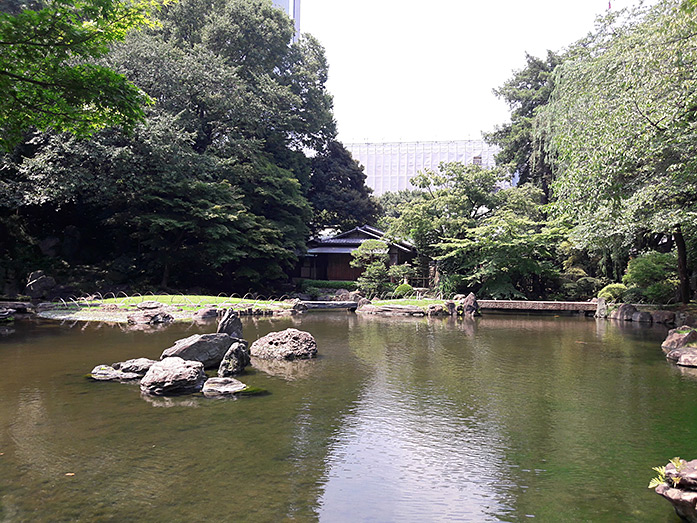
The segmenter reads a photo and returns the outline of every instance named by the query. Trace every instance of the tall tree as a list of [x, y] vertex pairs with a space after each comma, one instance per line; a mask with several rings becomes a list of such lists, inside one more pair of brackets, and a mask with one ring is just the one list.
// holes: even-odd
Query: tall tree
[[371, 196], [372, 190], [365, 185], [366, 177], [361, 166], [352, 158], [350, 152], [339, 142], [331, 141], [325, 150], [312, 159], [311, 185], [308, 197], [314, 209], [313, 226], [315, 230], [330, 227], [344, 231], [365, 224], [374, 224], [379, 212], [379, 206]]
[[548, 50], [546, 58], [542, 59], [526, 54], [526, 66], [517, 72], [499, 88], [494, 90], [495, 94], [506, 102], [511, 110], [511, 122], [498, 127], [491, 133], [486, 134], [487, 141], [502, 148], [496, 157], [497, 164], [509, 166], [519, 177], [519, 184], [532, 183], [544, 191], [545, 201], [549, 199], [552, 170], [543, 145], [544, 137], [536, 136], [534, 132], [534, 122], [537, 109], [547, 103], [554, 87], [553, 71], [563, 60], [563, 56]]
[[581, 245], [592, 246], [604, 241], [602, 230], [611, 229], [630, 242], [643, 235], [665, 235], [672, 237], [677, 249], [682, 301], [690, 299], [689, 275], [684, 235], [686, 230], [694, 230], [697, 219], [697, 79], [694, 74], [697, 63], [696, 13], [681, 8], [681, 1], [664, 0], [653, 6], [613, 14], [606, 18], [594, 35], [576, 48], [575, 56], [557, 69], [554, 91], [550, 102], [542, 111], [540, 132], [551, 137], [551, 151], [558, 157], [555, 208], [558, 213], [572, 216], [578, 225], [576, 239]]

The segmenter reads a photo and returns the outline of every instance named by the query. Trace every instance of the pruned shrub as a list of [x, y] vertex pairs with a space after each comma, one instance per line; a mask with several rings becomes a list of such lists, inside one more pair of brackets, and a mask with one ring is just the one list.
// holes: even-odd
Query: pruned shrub
[[623, 284], [619, 283], [613, 283], [608, 285], [607, 285], [598, 292], [598, 298], [602, 298], [607, 301], [614, 302], [622, 301], [624, 293], [627, 291], [627, 286]]
[[410, 294], [413, 292], [413, 287], [409, 284], [403, 283], [405, 284], [401, 284], [394, 289], [393, 295], [400, 298]]

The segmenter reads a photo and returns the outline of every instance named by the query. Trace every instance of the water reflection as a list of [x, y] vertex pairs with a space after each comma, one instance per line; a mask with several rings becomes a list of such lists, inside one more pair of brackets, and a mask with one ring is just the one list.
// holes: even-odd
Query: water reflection
[[245, 336], [250, 342], [272, 331], [294, 326], [314, 334], [321, 358], [286, 368], [256, 366], [240, 379], [271, 394], [215, 402], [198, 396], [141, 399], [137, 386], [89, 383], [81, 376], [96, 364], [142, 356], [154, 359], [176, 340], [196, 332], [212, 332], [209, 325], [177, 324], [157, 332], [122, 331], [120, 326], [76, 324], [72, 329], [54, 323], [16, 326], [17, 333], [0, 339], [0, 454], [0, 520], [278, 521], [285, 518], [303, 521], [423, 521], [427, 520], [520, 521], [532, 515], [543, 521], [671, 521], [672, 510], [645, 488], [653, 466], [675, 455], [690, 456], [697, 427], [697, 381], [666, 363], [659, 346], [665, 331], [652, 327], [632, 327], [584, 318], [487, 315], [481, 318], [382, 318], [339, 313], [277, 318], [245, 318]]

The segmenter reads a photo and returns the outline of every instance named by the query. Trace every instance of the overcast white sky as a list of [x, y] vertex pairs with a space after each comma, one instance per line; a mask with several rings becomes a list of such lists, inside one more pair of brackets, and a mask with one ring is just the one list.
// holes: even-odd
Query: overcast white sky
[[[596, 15], [607, 12], [609, 0], [301, 0], [301, 31], [313, 34], [324, 45], [329, 63], [328, 89], [333, 95], [340, 140], [345, 143], [370, 141], [479, 139], [482, 132], [508, 120], [508, 106], [493, 95], [492, 90], [510, 77], [513, 71], [524, 67], [526, 51], [536, 56], [544, 56], [547, 49], [559, 50], [592, 31]], [[613, 10], [638, 4], [639, 0], [611, 0]]]

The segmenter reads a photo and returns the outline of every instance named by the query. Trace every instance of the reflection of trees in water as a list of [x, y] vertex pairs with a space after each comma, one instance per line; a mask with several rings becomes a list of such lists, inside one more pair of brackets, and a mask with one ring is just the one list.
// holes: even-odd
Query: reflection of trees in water
[[306, 379], [310, 378], [318, 363], [316, 359], [310, 360], [299, 360], [289, 361], [281, 360], [263, 359], [252, 356], [252, 366], [256, 369], [270, 375], [282, 378], [289, 381], [301, 379]]

